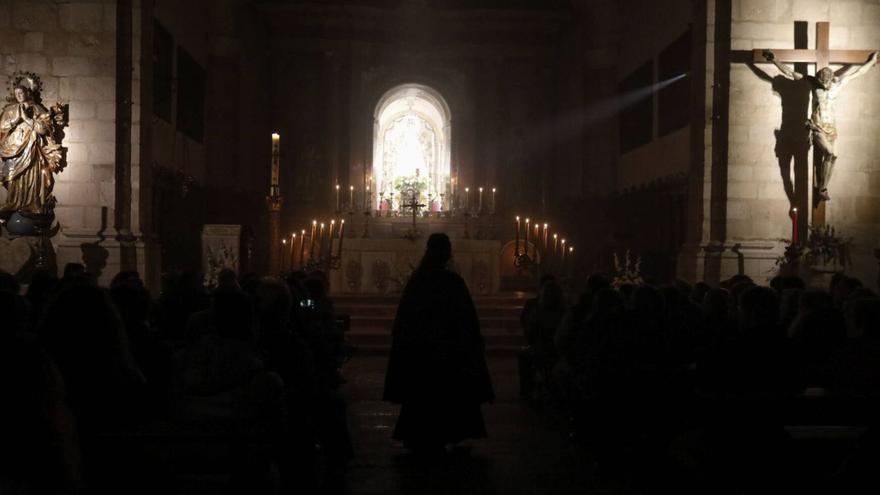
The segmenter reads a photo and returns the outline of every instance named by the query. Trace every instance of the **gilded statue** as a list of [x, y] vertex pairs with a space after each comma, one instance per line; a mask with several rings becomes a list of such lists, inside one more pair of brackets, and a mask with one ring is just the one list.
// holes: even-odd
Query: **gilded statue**
[[847, 67], [839, 76], [830, 67], [825, 67], [818, 71], [815, 76], [801, 74], [776, 60], [772, 50], [765, 50], [763, 54], [766, 60], [774, 64], [784, 76], [794, 80], [808, 79], [812, 87], [812, 114], [805, 124], [811, 133], [813, 143], [818, 149], [821, 160], [814, 164], [814, 182], [815, 192], [820, 200], [829, 201], [828, 187], [836, 160], [835, 143], [838, 135], [834, 110], [834, 104], [842, 89], [849, 81], [866, 73], [877, 63], [879, 51], [872, 53], [864, 65]]
[[37, 75], [31, 72], [18, 71], [9, 78], [10, 93], [0, 115], [0, 180], [7, 191], [7, 198], [0, 208], [0, 219], [7, 220], [16, 213], [23, 217], [31, 219], [37, 224], [49, 224], [54, 217], [55, 199], [53, 195], [54, 175], [65, 167], [64, 149], [60, 145], [62, 130], [67, 124], [65, 108], [58, 102], [48, 110], [41, 102], [42, 83]]

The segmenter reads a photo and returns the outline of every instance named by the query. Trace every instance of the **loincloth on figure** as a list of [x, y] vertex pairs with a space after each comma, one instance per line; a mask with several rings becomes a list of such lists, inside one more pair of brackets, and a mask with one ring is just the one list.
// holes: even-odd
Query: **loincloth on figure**
[[818, 133], [824, 136], [828, 140], [833, 142], [837, 138], [838, 134], [835, 124], [821, 123], [814, 118], [806, 121], [804, 125], [814, 133]]

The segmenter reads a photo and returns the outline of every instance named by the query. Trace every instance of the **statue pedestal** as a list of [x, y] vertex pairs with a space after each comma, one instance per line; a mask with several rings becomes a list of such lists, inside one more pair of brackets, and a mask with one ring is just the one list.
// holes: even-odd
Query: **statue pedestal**
[[39, 241], [38, 237], [10, 237], [5, 228], [0, 228], [2, 232], [2, 236], [0, 236], [0, 270], [20, 277], [24, 275], [32, 266], [35, 259], [36, 248]]

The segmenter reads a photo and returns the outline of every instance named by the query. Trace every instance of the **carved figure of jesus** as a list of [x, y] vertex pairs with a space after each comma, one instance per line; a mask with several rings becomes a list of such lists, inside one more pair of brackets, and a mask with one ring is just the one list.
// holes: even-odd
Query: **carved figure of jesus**
[[849, 66], [838, 76], [830, 67], [824, 67], [814, 76], [800, 74], [789, 67], [778, 62], [771, 50], [764, 50], [763, 54], [766, 60], [774, 64], [784, 76], [794, 80], [801, 80], [805, 76], [812, 86], [812, 114], [805, 124], [811, 132], [813, 144], [818, 147], [821, 159], [819, 163], [814, 163], [814, 182], [815, 192], [821, 200], [829, 201], [828, 187], [836, 160], [835, 143], [838, 135], [834, 110], [834, 104], [842, 89], [849, 81], [866, 73], [877, 63], [879, 52], [873, 52], [865, 64], [858, 66]]

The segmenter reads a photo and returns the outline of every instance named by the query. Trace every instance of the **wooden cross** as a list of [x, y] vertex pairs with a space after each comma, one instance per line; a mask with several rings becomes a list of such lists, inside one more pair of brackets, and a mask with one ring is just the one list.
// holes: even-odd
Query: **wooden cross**
[[[867, 59], [873, 52], [868, 50], [843, 50], [830, 48], [830, 22], [816, 22], [816, 49], [771, 49], [777, 61], [783, 63], [804, 63], [816, 65], [816, 72], [823, 68], [828, 67], [832, 64], [864, 64]], [[825, 226], [825, 201], [819, 201], [813, 209], [812, 220], [813, 227]], [[753, 49], [753, 63], [768, 63], [763, 54], [766, 49]]]

